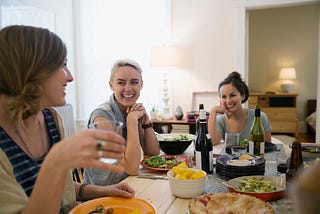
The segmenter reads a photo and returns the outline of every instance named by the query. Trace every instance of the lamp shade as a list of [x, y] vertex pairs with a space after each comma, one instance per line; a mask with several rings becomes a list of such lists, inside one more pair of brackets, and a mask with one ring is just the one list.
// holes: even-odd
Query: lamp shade
[[151, 66], [154, 67], [172, 67], [177, 65], [177, 49], [175, 46], [171, 45], [161, 45], [163, 46], [158, 46], [152, 47], [151, 52]]
[[281, 68], [280, 71], [279, 78], [283, 80], [289, 80], [296, 79], [296, 73], [295, 68], [291, 67], [287, 67], [289, 68]]

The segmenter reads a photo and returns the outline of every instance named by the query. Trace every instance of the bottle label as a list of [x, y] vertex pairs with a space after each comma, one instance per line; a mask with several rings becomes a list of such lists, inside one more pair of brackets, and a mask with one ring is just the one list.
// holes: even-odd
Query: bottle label
[[201, 153], [200, 151], [196, 151], [195, 153], [196, 157], [195, 156], [196, 162], [196, 168], [198, 169], [202, 169], [202, 165], [201, 160], [202, 162]]
[[207, 134], [206, 135], [207, 139], [211, 139], [211, 137], [209, 133]]
[[265, 143], [263, 142], [256, 142], [256, 144], [259, 144], [259, 147], [255, 149], [255, 142], [251, 141], [249, 141], [249, 154], [253, 155], [258, 156], [264, 157], [265, 149]]
[[260, 156], [263, 157], [264, 157], [265, 149], [265, 142], [260, 142]]
[[213, 151], [209, 151], [209, 170], [212, 171], [213, 171]]
[[249, 153], [250, 155], [254, 155], [254, 142], [253, 141], [249, 141], [248, 143], [249, 147]]

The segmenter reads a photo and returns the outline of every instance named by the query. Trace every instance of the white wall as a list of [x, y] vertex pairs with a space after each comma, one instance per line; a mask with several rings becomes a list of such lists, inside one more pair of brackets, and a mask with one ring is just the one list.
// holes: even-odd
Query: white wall
[[[313, 2], [310, 0], [274, 0], [270, 1], [264, 0], [259, 1], [253, 0], [172, 0], [172, 33], [173, 43], [185, 49], [191, 55], [184, 67], [179, 69], [171, 74], [171, 84], [173, 95], [173, 110], [179, 104], [185, 112], [191, 110], [192, 91], [216, 91], [219, 82], [229, 73], [235, 69], [245, 77], [247, 73], [246, 40], [246, 8], [266, 7], [272, 5], [286, 6], [286, 4], [301, 2]], [[69, 52], [69, 67], [73, 70], [73, 37], [72, 22], [72, 0], [57, 0], [53, 1], [45, 0], [29, 0], [28, 3], [36, 4], [42, 8], [52, 11], [56, 14], [56, 33], [63, 38], [67, 45]], [[76, 102], [74, 84], [71, 83], [68, 89], [68, 94], [67, 99], [74, 106]], [[211, 106], [204, 106], [208, 111]]]
[[[232, 0], [217, 1], [207, 0], [173, 0], [172, 13], [173, 20], [172, 21], [173, 40], [176, 45], [186, 48], [190, 53], [191, 57], [189, 60], [187, 68], [181, 68], [172, 76], [175, 80], [173, 87], [173, 93], [174, 109], [179, 104], [185, 112], [191, 110], [192, 94], [193, 91], [217, 91], [217, 87], [220, 81], [226, 77], [234, 68], [233, 59], [233, 15]], [[210, 110], [211, 106], [205, 106], [205, 110]]]
[[[15, 5], [19, 6], [24, 5], [32, 6], [49, 12], [54, 14], [55, 18], [55, 28], [54, 30], [56, 34], [60, 36], [65, 43], [67, 47], [68, 51], [68, 67], [74, 76], [74, 56], [73, 33], [73, 23], [72, 4], [72, 0], [57, 0], [53, 1], [47, 0], [27, 0], [29, 1], [21, 0], [2, 0], [1, 4], [11, 5]], [[76, 102], [75, 91], [75, 83], [73, 82], [68, 84], [67, 90], [67, 94], [66, 98], [68, 103], [71, 103], [74, 107]]]

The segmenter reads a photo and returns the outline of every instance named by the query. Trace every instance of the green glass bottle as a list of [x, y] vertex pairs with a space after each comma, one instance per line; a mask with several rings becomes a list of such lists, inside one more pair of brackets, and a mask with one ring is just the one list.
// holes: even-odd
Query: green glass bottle
[[260, 106], [257, 105], [255, 109], [255, 116], [254, 121], [252, 126], [251, 131], [249, 138], [249, 145], [248, 143], [249, 149], [249, 154], [251, 154], [257, 156], [264, 157], [265, 144], [264, 139], [264, 130], [261, 123], [261, 119], [260, 117], [261, 111]]

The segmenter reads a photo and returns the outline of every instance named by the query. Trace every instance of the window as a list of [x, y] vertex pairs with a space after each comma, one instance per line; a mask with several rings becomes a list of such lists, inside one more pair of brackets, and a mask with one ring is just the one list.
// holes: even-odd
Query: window
[[109, 88], [108, 82], [110, 70], [114, 61], [124, 58], [135, 60], [139, 63], [143, 70], [143, 79], [144, 83], [140, 98], [143, 102], [148, 112], [152, 105], [158, 105], [161, 101], [162, 92], [161, 87], [161, 75], [151, 69], [150, 64], [150, 55], [151, 47], [169, 42], [171, 34], [170, 29], [171, 17], [170, 0], [110, 0], [106, 1], [98, 0], [80, 0], [74, 2], [75, 36], [75, 53], [76, 63], [75, 79], [77, 86], [77, 103], [78, 116], [86, 120], [92, 111], [100, 104], [109, 98], [112, 93]]

